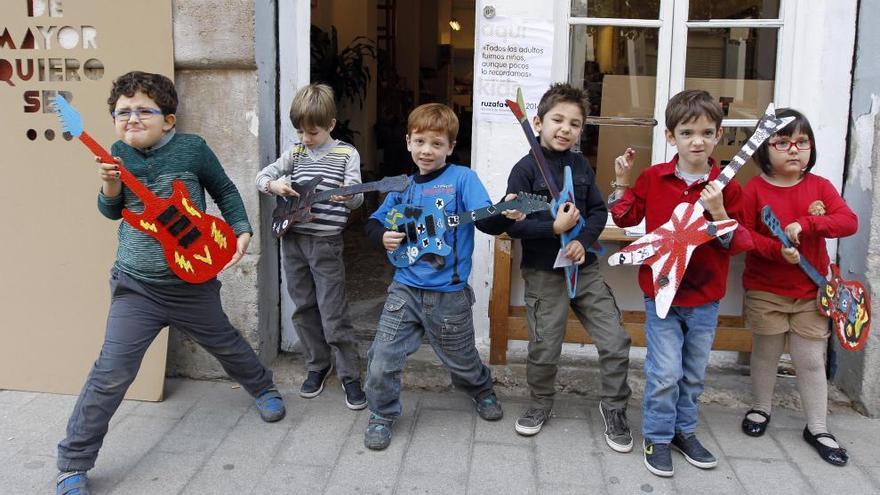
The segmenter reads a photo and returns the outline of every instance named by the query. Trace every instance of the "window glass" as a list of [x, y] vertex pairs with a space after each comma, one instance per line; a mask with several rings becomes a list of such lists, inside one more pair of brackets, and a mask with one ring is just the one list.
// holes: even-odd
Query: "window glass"
[[642, 19], [658, 19], [659, 15], [660, 0], [571, 0], [571, 16], [578, 17], [617, 18]]
[[689, 0], [689, 19], [693, 21], [708, 20], [758, 19], [774, 19], [779, 17], [780, 5], [780, 0]]
[[778, 29], [774, 28], [756, 28], [739, 27], [735, 28], [688, 29], [685, 83], [685, 89], [704, 89], [717, 98], [725, 112], [725, 118], [736, 119], [759, 119], [774, 94]]

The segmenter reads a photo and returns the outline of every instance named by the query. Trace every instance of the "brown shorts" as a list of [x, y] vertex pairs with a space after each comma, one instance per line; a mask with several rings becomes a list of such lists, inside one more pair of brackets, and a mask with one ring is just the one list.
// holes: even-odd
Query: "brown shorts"
[[745, 295], [744, 308], [744, 314], [749, 326], [754, 333], [760, 335], [776, 335], [791, 331], [804, 338], [813, 339], [821, 339], [828, 338], [830, 334], [828, 318], [819, 313], [815, 299], [799, 299], [777, 295], [769, 292], [753, 290], [748, 290]]

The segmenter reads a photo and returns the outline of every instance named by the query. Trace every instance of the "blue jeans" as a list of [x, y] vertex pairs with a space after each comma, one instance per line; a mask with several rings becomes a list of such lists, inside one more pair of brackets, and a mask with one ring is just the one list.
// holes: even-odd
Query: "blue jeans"
[[647, 354], [645, 363], [646, 385], [643, 407], [643, 436], [654, 443], [669, 443], [676, 432], [691, 433], [695, 430], [698, 417], [698, 399], [704, 388], [704, 379], [717, 324], [719, 303], [717, 301], [695, 307], [672, 306], [665, 320], [657, 317], [654, 299], [645, 298], [646, 318], [645, 328], [647, 343]]
[[473, 292], [469, 286], [454, 292], [441, 292], [415, 288], [394, 281], [390, 286], [375, 338], [368, 353], [367, 377], [365, 387], [369, 408], [374, 413], [389, 419], [397, 418], [403, 409], [399, 400], [401, 384], [400, 376], [405, 364], [406, 357], [418, 350], [424, 335], [437, 355], [450, 372], [452, 384], [472, 397], [477, 397], [492, 389], [491, 373], [481, 360], [475, 346], [472, 314]]

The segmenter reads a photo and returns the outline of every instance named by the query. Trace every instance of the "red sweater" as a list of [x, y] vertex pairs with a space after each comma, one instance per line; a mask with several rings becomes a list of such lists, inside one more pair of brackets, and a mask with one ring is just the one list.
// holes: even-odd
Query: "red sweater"
[[[782, 244], [761, 221], [761, 208], [769, 204], [778, 218], [783, 229], [792, 222], [798, 222], [801, 226], [799, 253], [822, 275], [827, 275], [829, 262], [825, 238], [845, 237], [855, 233], [858, 226], [857, 217], [844, 201], [831, 183], [824, 178], [808, 173], [797, 185], [786, 187], [774, 186], [759, 176], [750, 180], [743, 192], [743, 222], [750, 231], [756, 248], [747, 254], [743, 279], [743, 288], [765, 291], [783, 296], [797, 298], [816, 298], [817, 287], [801, 269], [799, 265], [786, 262], [781, 253]], [[825, 211], [824, 215], [810, 215], [810, 206], [817, 201], [822, 201]]]
[[[620, 227], [636, 226], [644, 217], [646, 224], [646, 231], [650, 232], [668, 221], [677, 205], [683, 202], [694, 203], [698, 201], [702, 190], [708, 182], [697, 183], [688, 187], [685, 181], [675, 175], [675, 170], [678, 159], [678, 154], [670, 162], [655, 165], [645, 170], [636, 181], [610, 209], [613, 220]], [[735, 231], [729, 248], [724, 248], [719, 241], [713, 240], [698, 247], [694, 251], [672, 304], [676, 306], [691, 307], [702, 305], [722, 299], [726, 291], [729, 257], [753, 247], [747, 230], [740, 225]], [[723, 189], [724, 207], [729, 217], [740, 221], [742, 189], [737, 181], [732, 181]], [[654, 298], [652, 270], [648, 264], [640, 266], [638, 278], [640, 287], [648, 297]], [[714, 161], [710, 159], [709, 181], [714, 179], [721, 173]], [[713, 220], [707, 210], [704, 217]]]

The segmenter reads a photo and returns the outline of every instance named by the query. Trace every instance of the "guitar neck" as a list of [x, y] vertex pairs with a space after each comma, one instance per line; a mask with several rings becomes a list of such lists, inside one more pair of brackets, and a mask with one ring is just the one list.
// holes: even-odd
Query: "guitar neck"
[[539, 170], [547, 185], [550, 193], [554, 200], [558, 201], [560, 196], [560, 191], [555, 182], [551, 172], [545, 162], [542, 149], [529, 123], [525, 110], [525, 106], [521, 88], [517, 89], [517, 101], [506, 100], [506, 103], [520, 123], [526, 136], [529, 146], [538, 166]]
[[504, 210], [520, 208], [521, 201], [515, 199], [513, 200], [499, 203], [465, 213], [461, 215], [455, 215], [447, 216], [447, 225], [451, 226], [467, 224], [493, 216], [500, 214]]
[[83, 131], [79, 137], [80, 141], [88, 147], [93, 154], [101, 158], [102, 163], [112, 163], [117, 165], [120, 172], [120, 181], [127, 187], [146, 204], [149, 199], [157, 197], [143, 183], [122, 164], [118, 162], [111, 156], [109, 152], [93, 139], [87, 132]]
[[383, 186], [378, 182], [372, 182], [368, 183], [356, 184], [328, 190], [317, 193], [311, 203], [316, 203], [329, 200], [333, 195], [346, 196], [366, 192], [379, 191], [383, 189]]
[[[745, 164], [758, 148], [758, 147], [778, 130], [786, 126], [793, 118], [787, 118], [781, 119], [776, 117], [772, 105], [771, 105], [756, 127], [755, 131], [750, 138], [740, 149], [730, 162], [722, 171], [715, 180], [719, 183], [722, 189], [733, 179], [735, 175]], [[705, 209], [705, 204], [701, 198], [699, 202]]]
[[[792, 243], [781, 227], [780, 222], [769, 206], [765, 206], [762, 212], [762, 220], [765, 225], [777, 238], [785, 248], [790, 248], [794, 247]], [[816, 285], [820, 288], [824, 287], [827, 283], [826, 279], [801, 255], [798, 263], [801, 269], [812, 281]]]

